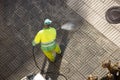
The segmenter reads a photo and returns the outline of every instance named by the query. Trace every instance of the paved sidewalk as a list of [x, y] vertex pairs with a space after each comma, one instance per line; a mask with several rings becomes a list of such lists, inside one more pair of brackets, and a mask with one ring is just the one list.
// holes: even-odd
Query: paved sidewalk
[[[40, 72], [35, 65], [32, 54], [32, 51], [31, 42], [34, 36], [38, 30], [42, 28], [42, 22], [46, 18], [50, 18], [53, 22], [54, 27], [56, 28], [58, 32], [57, 37], [57, 41], [60, 45], [63, 53], [63, 57], [58, 56], [58, 61], [54, 64], [49, 62], [45, 57], [39, 48], [39, 46], [36, 46], [35, 51], [36, 60], [38, 64], [38, 65], [42, 70], [50, 72], [53, 72], [57, 74], [62, 74], [69, 80], [86, 80], [86, 79], [89, 74], [93, 74], [99, 76], [99, 79], [100, 78], [105, 75], [108, 71], [107, 70], [102, 68], [101, 66], [101, 62], [109, 59], [113, 62], [117, 62], [120, 61], [120, 46], [119, 48], [120, 43], [119, 42], [117, 46], [117, 40], [119, 39], [119, 30], [118, 28], [116, 29], [111, 25], [106, 22], [102, 15], [107, 8], [108, 8], [107, 5], [111, 6], [109, 2], [105, 5], [103, 4], [105, 8], [105, 10], [101, 11], [100, 15], [97, 14], [98, 9], [93, 6], [95, 6], [100, 3], [99, 7], [97, 8], [101, 8], [101, 1], [96, 0], [95, 5], [93, 4], [88, 3], [94, 0], [65, 0], [67, 2], [63, 4], [64, 0], [58, 1], [59, 0], [48, 0], [47, 4], [45, 0], [29, 0], [31, 1], [23, 0], [17, 0], [14, 3], [9, 0], [4, 4], [5, 8], [6, 9], [3, 9], [5, 13], [6, 14], [2, 13], [4, 16], [6, 20], [4, 22], [7, 24], [2, 25], [1, 29], [1, 33], [2, 33], [0, 37], [2, 46], [0, 46], [2, 55], [1, 53], [0, 59], [1, 63], [0, 68], [0, 79], [2, 80], [2, 76], [6, 80], [19, 80], [26, 75], [27, 75], [33, 72], [36, 73]], [[73, 31], [68, 31], [62, 30], [61, 31], [60, 26], [67, 22], [73, 22], [76, 26], [75, 30]], [[42, 76], [46, 77], [50, 77], [54, 80], [65, 80], [62, 76], [56, 75], [47, 74]], [[111, 29], [114, 29], [117, 33], [113, 36], [114, 35], [109, 34], [109, 31], [113, 31]], [[112, 27], [110, 29], [107, 33], [106, 31], [108, 27]], [[100, 27], [102, 24], [107, 26], [105, 27]], [[114, 37], [115, 42], [110, 39]], [[83, 10], [88, 12], [84, 13], [83, 12], [82, 14]], [[91, 16], [95, 13], [95, 17]], [[105, 31], [106, 35], [104, 35], [103, 31], [104, 33]], [[43, 6], [43, 5], [47, 5], [48, 6]], [[101, 29], [98, 28], [103, 28]]]
[[85, 19], [91, 24], [99, 31], [104, 35], [110, 40], [118, 46], [120, 47], [120, 40], [119, 42], [120, 38], [120, 24], [110, 24], [106, 21], [105, 16], [106, 11], [110, 8], [114, 6], [120, 6], [119, 0], [67, 0], [67, 5], [71, 8], [77, 13], [80, 15]]
[[[97, 75], [100, 77], [104, 76], [107, 72], [107, 70], [102, 68], [101, 66], [101, 62], [104, 60], [109, 59], [113, 61], [111, 62], [115, 62], [120, 61], [120, 48], [119, 48], [104, 36], [98, 31], [90, 24], [86, 21], [84, 19], [84, 24], [80, 26], [78, 30], [74, 32], [67, 32], [69, 33], [67, 37], [67, 42], [67, 44], [63, 42], [62, 45], [66, 46], [62, 60], [60, 59], [56, 65], [52, 65], [54, 64], [47, 62], [49, 61], [44, 60], [44, 55], [40, 54], [36, 54], [38, 65], [46, 71], [52, 71], [57, 73], [61, 73], [65, 75], [68, 79], [69, 80], [85, 80], [88, 75], [91, 74]], [[34, 64], [33, 59], [32, 57], [30, 60], [29, 60], [7, 79], [8, 80], [18, 80], [24, 76], [31, 72], [39, 72], [39, 71]], [[56, 77], [52, 75], [49, 75], [49, 76], [54, 78], [54, 80], [64, 80], [63, 77]], [[66, 35], [67, 31], [65, 34], [63, 33], [63, 36]], [[47, 64], [46, 65], [43, 66], [43, 63]], [[61, 40], [62, 39], [58, 38], [59, 39]], [[66, 42], [64, 39], [63, 41], [65, 41]], [[63, 32], [65, 31], [61, 31]], [[65, 39], [65, 37], [63, 38]], [[36, 53], [38, 53], [37, 51]], [[56, 67], [57, 65], [57, 69]], [[44, 67], [45, 66], [45, 69]]]

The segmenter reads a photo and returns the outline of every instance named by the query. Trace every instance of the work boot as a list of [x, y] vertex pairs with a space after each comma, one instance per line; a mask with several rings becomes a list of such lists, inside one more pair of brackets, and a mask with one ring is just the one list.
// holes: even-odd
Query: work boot
[[110, 8], [109, 8], [106, 13], [105, 16], [107, 21], [112, 24], [116, 24], [120, 23], [120, 6], [115, 6]]

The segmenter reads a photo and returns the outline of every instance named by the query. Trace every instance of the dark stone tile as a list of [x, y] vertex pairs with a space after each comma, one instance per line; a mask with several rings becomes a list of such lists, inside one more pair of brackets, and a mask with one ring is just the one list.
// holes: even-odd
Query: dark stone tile
[[23, 17], [27, 11], [26, 9], [21, 6], [19, 6], [15, 11], [14, 13], [20, 17]]

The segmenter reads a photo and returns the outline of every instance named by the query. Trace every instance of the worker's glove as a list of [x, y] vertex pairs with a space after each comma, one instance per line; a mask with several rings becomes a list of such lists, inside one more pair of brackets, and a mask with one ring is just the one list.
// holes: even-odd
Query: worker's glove
[[32, 46], [35, 46], [36, 44], [33, 40], [32, 42]]

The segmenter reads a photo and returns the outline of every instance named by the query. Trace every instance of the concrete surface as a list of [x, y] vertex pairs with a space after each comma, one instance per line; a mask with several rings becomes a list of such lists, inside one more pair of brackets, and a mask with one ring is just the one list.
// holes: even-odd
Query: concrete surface
[[[111, 62], [115, 62], [120, 61], [120, 53], [119, 40], [118, 42], [119, 36], [119, 25], [111, 25], [106, 22], [104, 18], [104, 14], [105, 10], [109, 8], [113, 3], [118, 6], [118, 3], [113, 2], [101, 3], [101, 1], [94, 1], [93, 5], [89, 3], [93, 1], [94, 0], [28, 0], [0, 0], [0, 55], [0, 80], [19, 80], [26, 75], [27, 75], [32, 72], [36, 73], [39, 72], [39, 71], [35, 65], [33, 60], [32, 51], [31, 41], [33, 40], [35, 34], [42, 28], [43, 22], [45, 18], [50, 18], [53, 22], [52, 26], [53, 26], [57, 29], [58, 33], [57, 37], [57, 41], [61, 46], [64, 55], [61, 58], [58, 54], [58, 59], [57, 63], [54, 64], [49, 62], [45, 57], [39, 48], [39, 44], [35, 49], [35, 55], [39, 66], [42, 70], [55, 72], [57, 74], [61, 73], [66, 76], [68, 80], [85, 80], [88, 75], [91, 74], [98, 75], [100, 79], [104, 75], [108, 72], [107, 70], [102, 68], [100, 63], [104, 60], [109, 59], [113, 61]], [[67, 22], [72, 22], [77, 26], [75, 30], [76, 31], [68, 31], [62, 30], [61, 31], [60, 26]], [[50, 77], [54, 80], [63, 80], [65, 79], [61, 76], [57, 75], [53, 75], [47, 74], [48, 75], [44, 75], [44, 77]], [[99, 5], [103, 4], [105, 8], [104, 10], [102, 6], [95, 8], [94, 6]], [[105, 32], [106, 34], [102, 33]]]
[[[116, 6], [120, 6], [119, 0], [67, 0], [67, 3], [65, 3], [77, 13], [83, 17], [85, 19], [91, 24], [106, 37], [114, 43], [119, 47], [120, 47], [120, 40], [119, 42], [120, 38], [120, 24], [115, 25], [115, 24], [112, 25], [107, 22], [105, 18], [105, 14], [107, 10], [111, 7]], [[75, 5], [77, 6], [74, 6]]]

